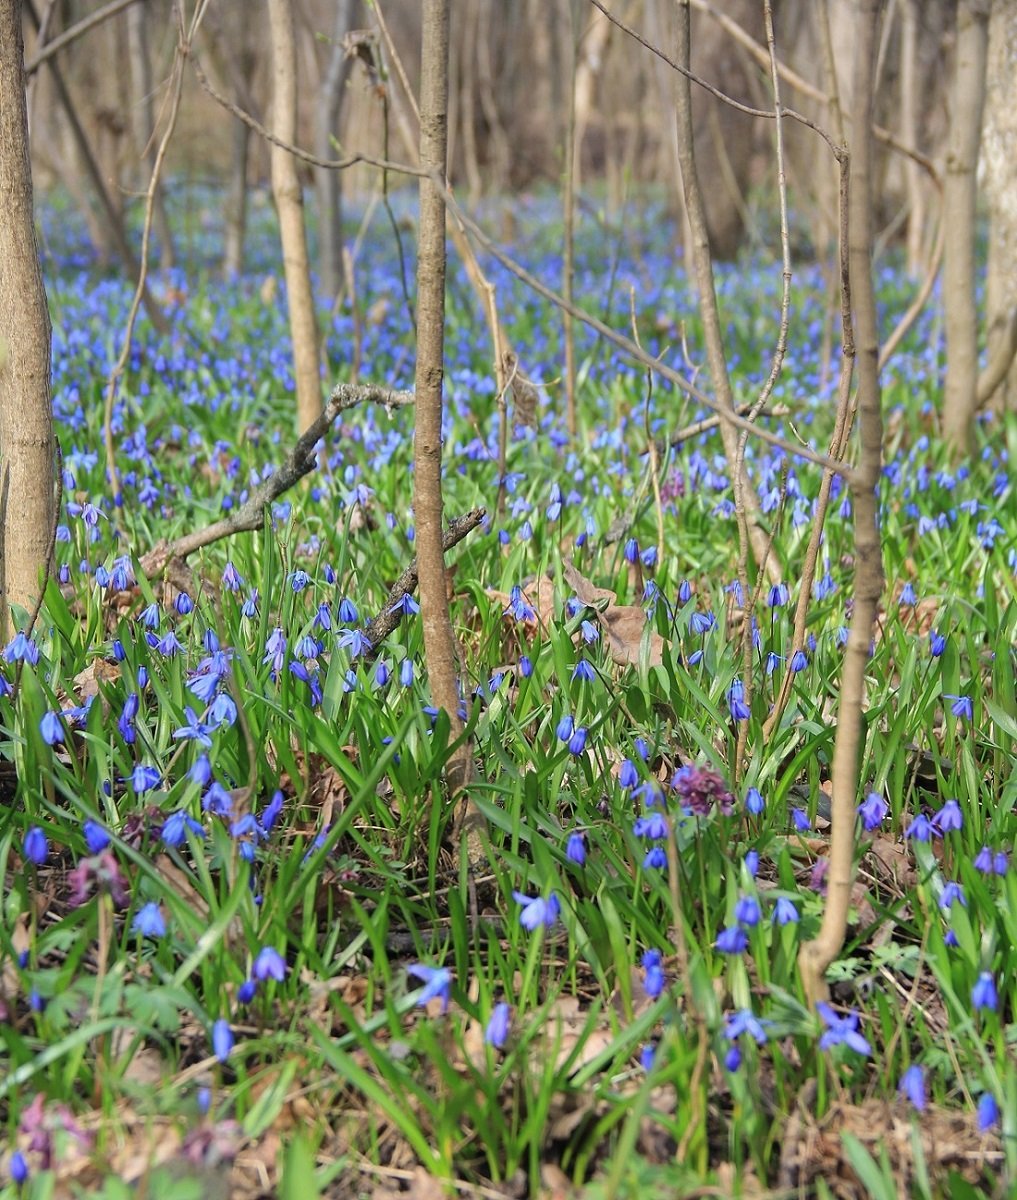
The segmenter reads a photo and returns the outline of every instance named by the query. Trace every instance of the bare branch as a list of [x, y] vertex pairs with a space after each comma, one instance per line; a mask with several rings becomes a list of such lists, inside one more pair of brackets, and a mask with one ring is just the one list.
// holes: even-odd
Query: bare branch
[[42, 45], [30, 59], [26, 60], [25, 67], [26, 78], [30, 77], [45, 62], [67, 46], [100, 24], [137, 2], [139, 0], [111, 0], [111, 2], [75, 24], [51, 41]]
[[287, 458], [272, 475], [253, 490], [247, 500], [226, 518], [167, 543], [160, 544], [142, 559], [142, 566], [148, 575], [157, 574], [170, 559], [184, 559], [198, 549], [239, 532], [248, 532], [261, 528], [266, 508], [278, 497], [316, 467], [315, 447], [329, 427], [342, 412], [360, 403], [377, 403], [389, 408], [403, 407], [414, 404], [413, 392], [387, 389], [376, 385], [359, 386], [348, 384], [337, 384], [322, 414], [297, 441]]
[[[365, 635], [374, 649], [399, 625], [403, 615], [403, 609], [400, 602], [404, 596], [410, 594], [415, 590], [419, 579], [417, 561], [415, 557], [391, 587], [382, 610], [365, 628]], [[486, 517], [486, 509], [475, 509], [462, 516], [452, 520], [442, 535], [443, 553], [447, 553], [479, 525]]]

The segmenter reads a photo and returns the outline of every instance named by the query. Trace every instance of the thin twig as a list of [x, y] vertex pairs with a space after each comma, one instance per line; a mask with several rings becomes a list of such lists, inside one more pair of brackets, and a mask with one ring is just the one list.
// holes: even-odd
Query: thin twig
[[[93, 28], [127, 8], [139, 0], [112, 0], [112, 2], [76, 23], [51, 41], [42, 45], [25, 64], [25, 73], [26, 79], [32, 76], [40, 66], [68, 45], [90, 31]], [[40, 41], [44, 40], [41, 33]]]

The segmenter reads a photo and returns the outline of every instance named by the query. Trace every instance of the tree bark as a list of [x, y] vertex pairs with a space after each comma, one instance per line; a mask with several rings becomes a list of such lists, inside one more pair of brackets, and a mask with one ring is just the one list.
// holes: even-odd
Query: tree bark
[[[417, 279], [417, 353], [415, 377], [414, 511], [425, 656], [433, 703], [447, 713], [454, 739], [462, 733], [455, 641], [450, 617], [442, 539], [443, 506], [441, 480], [446, 247], [445, 240], [445, 205], [441, 194], [429, 179], [421, 179]], [[421, 57], [420, 114], [420, 162], [423, 167], [445, 174], [447, 150], [448, 53], [449, 0], [424, 0]], [[470, 759], [467, 745], [450, 760], [447, 777], [452, 794], [468, 781]]]
[[[318, 266], [323, 294], [332, 302], [343, 286], [342, 191], [342, 172], [318, 168], [314, 171], [319, 223], [319, 245]], [[353, 0], [339, 0], [335, 9], [335, 18], [328, 64], [316, 114], [316, 153], [322, 160], [332, 157], [331, 139], [339, 127], [343, 96], [349, 73], [350, 61], [342, 43], [353, 24]]]
[[873, 219], [872, 174], [873, 69], [880, 0], [860, 0], [857, 19], [852, 114], [849, 219], [849, 275], [854, 318], [860, 446], [859, 463], [851, 478], [854, 519], [855, 570], [852, 618], [840, 684], [837, 725], [832, 768], [831, 835], [827, 896], [819, 936], [800, 947], [799, 962], [805, 994], [812, 1005], [828, 996], [824, 974], [843, 947], [854, 871], [855, 830], [860, 761], [864, 739], [862, 717], [865, 707], [865, 679], [873, 630], [883, 586], [883, 570], [878, 518], [878, 486], [881, 472], [882, 430], [878, 332], [872, 272]]
[[[155, 120], [151, 64], [146, 29], [147, 6], [134, 4], [127, 8], [126, 18], [131, 80], [133, 92], [131, 111], [135, 149], [140, 162], [146, 165], [150, 173], [154, 166], [156, 151], [154, 140]], [[170, 268], [174, 265], [174, 247], [162, 186], [160, 182], [156, 189], [154, 205], [154, 222], [160, 250], [159, 263], [161, 267]], [[143, 180], [140, 185], [146, 188], [148, 180]]]
[[947, 227], [944, 255], [944, 292], [947, 365], [943, 407], [943, 433], [954, 455], [963, 455], [971, 449], [977, 401], [978, 354], [977, 339], [978, 324], [975, 296], [976, 175], [985, 91], [990, 0], [960, 0], [957, 12], [956, 60], [952, 91], [952, 108], [944, 185], [944, 219]]
[[[318, 337], [310, 275], [303, 207], [303, 196], [295, 160], [290, 152], [273, 143], [270, 156], [273, 193], [279, 220], [294, 363], [298, 430], [303, 432], [320, 416], [323, 409]], [[297, 119], [296, 56], [294, 21], [291, 0], [268, 0], [273, 62], [272, 132], [280, 140], [291, 145], [296, 143]]]
[[53, 520], [54, 451], [50, 386], [51, 330], [35, 232], [25, 90], [22, 0], [0, 0], [0, 194], [4, 199], [4, 213], [0, 225], [0, 513], [0, 621], [5, 642], [10, 605], [30, 609], [37, 598], [50, 549]]
[[[982, 152], [983, 184], [989, 215], [989, 236], [987, 286], [987, 314], [989, 357], [990, 363], [1012, 346], [1013, 338], [1007, 332], [1012, 329], [1017, 302], [1017, 4], [995, 3], [990, 21]], [[979, 397], [980, 401], [994, 400], [1000, 408], [1017, 409], [1017, 366], [1011, 353], [1010, 365], [995, 390], [996, 396]]]

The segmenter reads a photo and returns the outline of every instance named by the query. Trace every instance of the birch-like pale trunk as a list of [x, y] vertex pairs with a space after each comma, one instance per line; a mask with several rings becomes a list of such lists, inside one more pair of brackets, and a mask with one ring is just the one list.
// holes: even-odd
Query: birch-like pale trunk
[[53, 524], [54, 449], [50, 386], [51, 329], [35, 231], [26, 103], [21, 0], [0, 0], [0, 195], [5, 199], [0, 228], [0, 514], [0, 638], [5, 642], [10, 634], [8, 616], [11, 604], [30, 610], [38, 597], [50, 547]]
[[[295, 159], [289, 151], [273, 142], [270, 157], [273, 194], [279, 221], [293, 353], [298, 429], [302, 433], [321, 415], [323, 404], [320, 373], [319, 338], [315, 314], [304, 220], [303, 196]], [[294, 145], [297, 141], [296, 51], [292, 0], [268, 0], [273, 71], [272, 132], [283, 144]]]

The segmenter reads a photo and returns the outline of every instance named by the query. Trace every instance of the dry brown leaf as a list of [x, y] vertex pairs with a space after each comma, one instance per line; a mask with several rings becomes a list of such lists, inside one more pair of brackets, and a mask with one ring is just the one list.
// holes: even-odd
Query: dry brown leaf
[[917, 875], [911, 863], [910, 857], [903, 845], [888, 837], [876, 836], [870, 842], [869, 851], [874, 861], [875, 874], [882, 879], [890, 882], [899, 888], [910, 888], [917, 883]]
[[101, 658], [95, 658], [81, 671], [73, 678], [77, 693], [82, 701], [90, 697], [99, 695], [99, 683], [114, 683], [119, 680], [121, 673], [119, 665]]
[[[641, 607], [615, 604], [616, 592], [595, 585], [578, 571], [570, 559], [566, 558], [563, 563], [563, 575], [582, 602], [593, 609], [604, 632], [605, 640], [613, 660], [620, 665], [638, 665], [641, 659], [642, 641], [647, 621], [646, 614]], [[657, 632], [650, 632], [647, 663], [651, 666], [661, 665], [665, 640]]]

